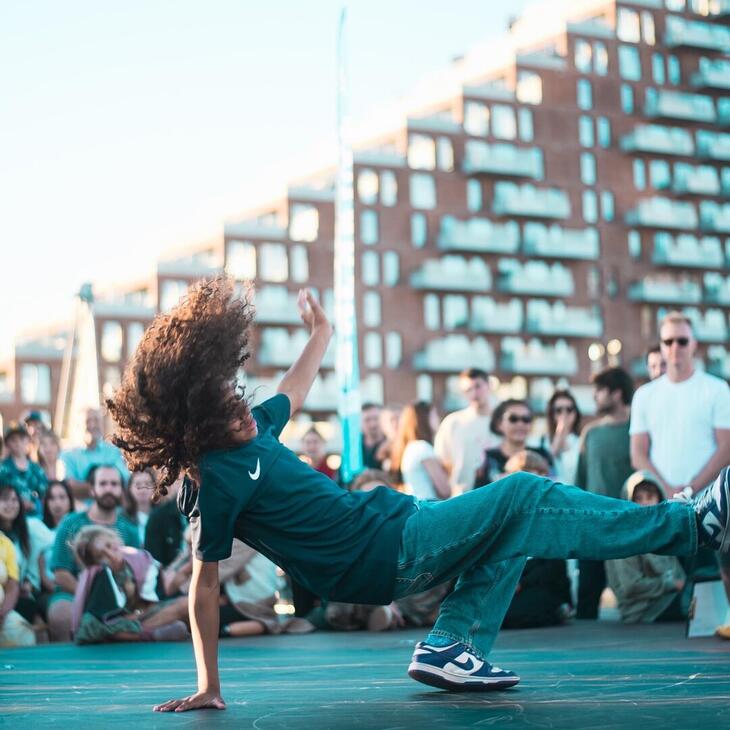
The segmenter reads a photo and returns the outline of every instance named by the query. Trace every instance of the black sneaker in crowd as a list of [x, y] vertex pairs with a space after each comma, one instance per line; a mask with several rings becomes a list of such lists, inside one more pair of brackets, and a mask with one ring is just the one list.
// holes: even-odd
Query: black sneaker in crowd
[[700, 535], [700, 544], [706, 545], [717, 551], [725, 553], [730, 552], [730, 467], [725, 467], [711, 486], [707, 488], [696, 497], [694, 504]]

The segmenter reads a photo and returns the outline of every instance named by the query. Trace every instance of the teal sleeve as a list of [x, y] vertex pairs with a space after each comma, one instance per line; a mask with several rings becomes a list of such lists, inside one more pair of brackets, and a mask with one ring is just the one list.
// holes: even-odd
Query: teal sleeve
[[69, 544], [75, 533], [74, 525], [65, 519], [58, 527], [54, 542], [50, 568], [53, 571], [61, 569], [66, 570], [75, 575], [79, 572]]
[[269, 425], [273, 428], [274, 435], [278, 438], [289, 420], [291, 412], [291, 405], [288, 396], [283, 393], [279, 393], [274, 396], [253, 409], [252, 413], [260, 427], [263, 425]]

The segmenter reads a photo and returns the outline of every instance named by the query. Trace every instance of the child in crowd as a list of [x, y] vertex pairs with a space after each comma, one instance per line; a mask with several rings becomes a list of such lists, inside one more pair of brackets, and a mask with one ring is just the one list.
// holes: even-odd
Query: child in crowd
[[171, 641], [188, 639], [189, 635], [185, 622], [187, 614], [187, 602], [185, 598], [160, 601], [157, 590], [159, 565], [147, 551], [124, 546], [116, 531], [102, 526], [92, 525], [80, 529], [72, 544], [73, 552], [82, 569], [74, 598], [72, 620], [72, 630], [76, 643], [85, 644], [109, 641]]
[[35, 634], [30, 624], [15, 610], [20, 591], [19, 586], [19, 576], [14, 545], [6, 535], [0, 533], [0, 647], [21, 646], [30, 646], [36, 643]]
[[152, 466], [162, 470], [157, 493], [164, 493], [182, 471], [188, 476], [177, 498], [192, 527], [194, 556], [190, 592], [190, 616], [198, 674], [198, 692], [157, 706], [158, 711], [182, 711], [206, 707], [223, 709], [217, 658], [219, 627], [219, 562], [230, 557], [234, 536], [265, 555], [318, 596], [335, 601], [382, 605], [459, 577], [455, 588], [444, 600], [436, 623], [424, 641], [417, 643], [408, 672], [415, 680], [452, 690], [495, 690], [518, 684], [518, 675], [491, 665], [487, 659], [524, 568], [524, 557], [609, 559], [650, 552], [677, 555], [696, 553], [698, 541], [719, 550], [730, 551], [730, 469], [724, 469], [714, 484], [693, 503], [670, 501], [649, 508], [596, 495], [534, 475], [519, 473], [448, 500], [422, 501], [384, 486], [367, 492], [348, 492], [308, 466], [278, 440], [291, 415], [303, 406], [332, 337], [332, 328], [321, 306], [307, 289], [299, 293], [301, 319], [311, 335], [298, 359], [284, 376], [274, 397], [252, 409], [236, 379], [248, 356], [253, 313], [249, 300], [237, 297], [233, 282], [224, 276], [198, 283], [178, 306], [157, 316], [145, 333], [108, 408], [119, 429], [113, 441], [125, 451], [133, 471]]
[[7, 484], [14, 487], [24, 504], [26, 514], [33, 515], [40, 513], [41, 502], [47, 486], [47, 478], [40, 466], [29, 458], [31, 439], [29, 432], [22, 423], [14, 422], [9, 425], [5, 432], [5, 445], [7, 449], [8, 455], [0, 464], [0, 483]]
[[[681, 564], [676, 557], [668, 555], [644, 554], [606, 562], [606, 572], [609, 585], [616, 596], [622, 620], [627, 623], [673, 621], [682, 621], [687, 619], [691, 591]], [[624, 485], [622, 494], [624, 498], [642, 506], [655, 506], [666, 500], [665, 493], [656, 475], [646, 470], [639, 470], [630, 476]]]

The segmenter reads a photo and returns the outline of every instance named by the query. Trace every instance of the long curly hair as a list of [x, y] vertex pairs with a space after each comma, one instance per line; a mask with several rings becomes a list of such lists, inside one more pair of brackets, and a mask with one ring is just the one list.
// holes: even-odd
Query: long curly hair
[[228, 276], [222, 275], [202, 280], [191, 288], [185, 298], [169, 312], [157, 315], [146, 331], [132, 359], [126, 368], [121, 385], [106, 404], [118, 427], [111, 440], [125, 452], [130, 469], [137, 472], [152, 467], [160, 471], [152, 501], [157, 502], [181, 473], [195, 469], [200, 456], [207, 451], [226, 446], [230, 441], [230, 426], [236, 422], [245, 423], [250, 416], [250, 408], [243, 387], [236, 384], [237, 373], [249, 356], [249, 340], [254, 311], [248, 297], [237, 296], [233, 282]]

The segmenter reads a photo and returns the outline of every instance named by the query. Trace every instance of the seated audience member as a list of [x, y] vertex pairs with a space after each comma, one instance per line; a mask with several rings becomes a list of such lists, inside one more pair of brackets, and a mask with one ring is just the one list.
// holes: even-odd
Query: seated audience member
[[333, 469], [327, 464], [326, 441], [316, 427], [312, 426], [306, 431], [301, 440], [301, 444], [304, 460], [315, 470], [325, 475], [331, 479], [337, 481], [337, 470]]
[[120, 473], [124, 485], [129, 480], [129, 472], [121, 452], [118, 448], [104, 439], [103, 428], [103, 415], [100, 409], [88, 409], [86, 413], [86, 426], [85, 445], [62, 453], [61, 457], [64, 462], [66, 471], [66, 480], [77, 498], [89, 498], [89, 474], [92, 469], [101, 465], [114, 466]]
[[[682, 566], [676, 556], [645, 554], [627, 558], [607, 561], [605, 565], [608, 583], [616, 596], [622, 620], [627, 623], [674, 621], [686, 620], [689, 606], [689, 589]], [[667, 498], [657, 477], [648, 470], [640, 470], [631, 475], [623, 487], [622, 497], [643, 506], [655, 506]]]
[[144, 546], [162, 566], [169, 566], [174, 560], [184, 546], [184, 535], [187, 523], [177, 506], [176, 496], [182, 483], [182, 476], [168, 489], [168, 495], [154, 507], [150, 514], [145, 535]]
[[29, 459], [30, 436], [25, 426], [16, 422], [9, 425], [5, 432], [5, 444], [9, 455], [0, 464], [0, 483], [12, 485], [24, 503], [26, 514], [32, 515], [40, 512], [41, 503], [47, 484], [46, 476], [40, 466]]
[[361, 429], [362, 435], [361, 439], [362, 449], [363, 465], [365, 468], [382, 469], [381, 447], [385, 441], [385, 436], [381, 428], [380, 420], [381, 410], [380, 406], [373, 403], [364, 403], [361, 409]]
[[39, 602], [42, 587], [40, 561], [42, 552], [54, 540], [51, 531], [36, 517], [26, 518], [24, 504], [13, 487], [8, 485], [0, 485], [0, 529], [14, 544], [19, 577], [20, 594], [15, 609], [28, 621], [32, 623], [41, 618], [42, 611]]
[[75, 536], [71, 547], [78, 562], [83, 568], [79, 576], [73, 602], [72, 629], [75, 643], [86, 644], [119, 641], [170, 641], [187, 639], [190, 635], [185, 622], [189, 603], [185, 597], [161, 602], [156, 590], [159, 566], [148, 552], [141, 549], [123, 546], [118, 533], [107, 527], [93, 525], [82, 528]]
[[34, 410], [27, 413], [22, 420], [28, 432], [30, 439], [30, 445], [29, 452], [32, 461], [38, 463], [38, 453], [41, 434], [46, 428], [43, 416], [39, 411]]
[[[571, 595], [565, 560], [549, 559], [527, 558], [514, 596], [501, 626], [508, 629], [535, 628], [562, 624], [570, 614]], [[505, 473], [510, 474], [521, 470], [547, 477], [549, 470], [549, 463], [537, 453], [525, 450], [512, 456], [505, 465]]]
[[14, 545], [6, 535], [0, 533], [0, 647], [23, 646], [30, 646], [36, 643], [35, 634], [31, 626], [15, 609], [20, 592], [19, 585], [19, 576]]
[[82, 528], [91, 525], [104, 526], [116, 530], [125, 546], [139, 547], [139, 534], [136, 525], [131, 522], [121, 510], [123, 492], [121, 472], [114, 466], [102, 465], [92, 469], [89, 475], [90, 491], [93, 503], [87, 512], [77, 512], [67, 515], [58, 526], [53, 549], [50, 568], [54, 572], [55, 584], [54, 593], [51, 597], [48, 613], [48, 621], [52, 640], [69, 641], [71, 636], [71, 612], [73, 597], [77, 586], [78, 566], [70, 546], [73, 539]]
[[448, 474], [437, 456], [433, 446], [433, 438], [439, 423], [438, 415], [434, 407], [422, 400], [405, 406], [401, 414], [397, 431], [393, 444], [391, 456], [391, 470], [395, 481], [403, 484], [405, 491], [420, 499], [431, 500], [448, 498], [451, 493]]
[[53, 592], [55, 587], [54, 575], [50, 568], [56, 532], [60, 523], [66, 515], [75, 511], [76, 507], [74, 498], [69, 487], [64, 481], [52, 480], [49, 484], [43, 502], [43, 522], [49, 530], [49, 543], [42, 551], [39, 559], [40, 579], [45, 600], [42, 602], [44, 609], [42, 613], [46, 613], [49, 594]]
[[65, 465], [63, 461], [60, 457], [61, 449], [60, 441], [56, 433], [51, 430], [42, 430], [39, 437], [38, 456], [38, 462], [46, 476], [48, 482], [55, 481], [57, 482], [63, 480], [65, 476]]
[[156, 478], [152, 470], [147, 469], [142, 471], [133, 473], [130, 477], [126, 493], [126, 515], [138, 528], [140, 544], [145, 544], [146, 529], [152, 508], [152, 498], [154, 491]]
[[580, 452], [580, 435], [581, 415], [576, 400], [568, 390], [556, 390], [548, 402], [546, 411], [548, 434], [542, 445], [551, 453], [553, 460], [553, 471], [556, 480], [568, 484], [574, 484], [578, 460]]
[[350, 491], [368, 492], [379, 486], [386, 486], [390, 488], [396, 489], [392, 482], [390, 477], [385, 471], [377, 469], [365, 469], [355, 478], [350, 486]]
[[500, 445], [486, 450], [483, 461], [477, 472], [474, 488], [491, 483], [504, 476], [506, 464], [510, 457], [522, 451], [527, 450], [536, 453], [546, 460], [552, 470], [552, 456], [545, 448], [526, 446], [533, 422], [533, 414], [528, 404], [522, 400], [508, 399], [499, 404], [492, 413], [490, 424], [490, 430], [494, 434], [503, 438]]

